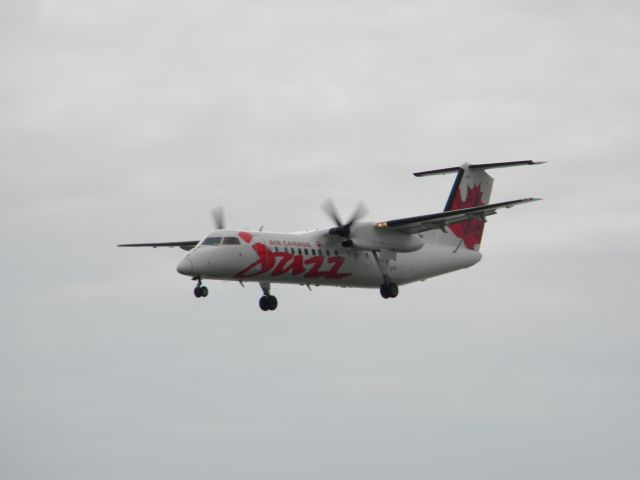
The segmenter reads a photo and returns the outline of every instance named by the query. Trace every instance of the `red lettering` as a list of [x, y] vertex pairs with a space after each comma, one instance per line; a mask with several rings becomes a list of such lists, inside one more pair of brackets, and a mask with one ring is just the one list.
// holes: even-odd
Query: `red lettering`
[[[337, 256], [330, 257], [314, 256], [304, 260], [303, 256], [282, 252], [273, 252], [260, 242], [251, 247], [258, 256], [257, 260], [235, 275], [238, 278], [248, 278], [271, 272], [271, 276], [277, 277], [288, 273], [294, 276], [304, 274], [304, 278], [316, 278], [339, 279], [353, 275], [350, 273], [342, 273], [339, 271], [345, 262], [345, 258]], [[320, 271], [325, 260], [332, 267], [327, 271]], [[307, 272], [306, 265], [311, 265]]]
[[[238, 278], [244, 278], [251, 277], [266, 273], [272, 269], [275, 263], [275, 257], [263, 243], [258, 243], [251, 246], [258, 256], [258, 260], [247, 267], [235, 275]], [[261, 268], [257, 271], [252, 273], [248, 273], [257, 266]]]
[[326, 272], [320, 272], [319, 270], [322, 265], [324, 258], [320, 256], [316, 256], [308, 259], [303, 263], [312, 265], [311, 269], [303, 276], [306, 278], [315, 278], [324, 277]]
[[294, 255], [287, 253], [277, 253], [273, 255], [280, 258], [279, 262], [272, 273], [272, 276], [279, 276], [289, 272], [293, 275], [297, 275], [304, 272], [303, 260], [302, 256], [298, 255]]
[[351, 275], [351, 273], [340, 273], [339, 270], [341, 268], [345, 261], [344, 257], [333, 256], [328, 258], [328, 263], [334, 264], [328, 273], [327, 271], [325, 278], [338, 279], [343, 278]]

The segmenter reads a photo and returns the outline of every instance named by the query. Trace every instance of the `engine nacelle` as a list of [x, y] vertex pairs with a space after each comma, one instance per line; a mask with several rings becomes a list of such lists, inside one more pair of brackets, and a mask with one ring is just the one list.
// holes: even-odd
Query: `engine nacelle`
[[389, 250], [395, 252], [413, 252], [422, 248], [424, 244], [424, 240], [416, 234], [410, 234], [393, 231], [376, 229], [373, 223], [359, 223], [351, 226], [351, 232], [350, 239], [344, 242], [348, 246], [359, 249], [368, 250]]

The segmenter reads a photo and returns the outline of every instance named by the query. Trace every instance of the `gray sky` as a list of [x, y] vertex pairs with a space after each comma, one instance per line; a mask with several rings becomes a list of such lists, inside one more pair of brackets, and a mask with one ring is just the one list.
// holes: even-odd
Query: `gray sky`
[[[549, 1], [424, 2], [342, 1], [7, 1], [0, 2], [0, 224], [0, 385], [0, 477], [15, 479], [201, 479], [425, 479], [637, 478], [640, 467], [640, 362], [637, 305], [638, 162], [640, 115], [640, 9], [637, 2]], [[289, 231], [330, 225], [317, 206], [330, 195], [347, 215], [360, 198], [369, 205], [371, 221], [438, 211], [443, 206], [452, 178], [415, 179], [410, 172], [462, 163], [529, 159], [551, 162], [544, 166], [496, 171], [493, 200], [540, 196], [546, 200], [492, 216], [483, 240], [484, 261], [471, 269], [402, 288], [396, 301], [383, 301], [377, 291], [277, 286], [278, 312], [266, 315], [257, 308], [259, 287], [209, 282], [211, 294], [204, 302], [193, 299], [191, 282], [175, 272], [180, 250], [116, 250], [117, 242], [195, 240], [211, 229], [209, 208], [224, 204], [230, 226]]]

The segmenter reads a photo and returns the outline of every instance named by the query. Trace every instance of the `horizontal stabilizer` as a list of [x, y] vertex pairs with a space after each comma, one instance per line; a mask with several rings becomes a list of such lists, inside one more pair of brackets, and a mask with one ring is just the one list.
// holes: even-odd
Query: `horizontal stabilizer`
[[417, 177], [446, 174], [451, 173], [457, 173], [462, 168], [483, 170], [497, 168], [503, 168], [517, 166], [542, 164], [547, 162], [536, 162], [532, 160], [525, 160], [521, 161], [503, 162], [480, 164], [469, 164], [462, 167], [454, 167], [418, 172], [412, 174]]

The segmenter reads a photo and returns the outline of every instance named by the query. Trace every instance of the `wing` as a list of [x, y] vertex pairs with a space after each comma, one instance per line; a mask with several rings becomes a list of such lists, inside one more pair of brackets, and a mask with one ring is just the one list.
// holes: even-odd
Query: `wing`
[[117, 247], [151, 247], [155, 248], [160, 247], [178, 247], [184, 250], [188, 251], [194, 248], [199, 242], [198, 240], [194, 241], [183, 241], [173, 242], [151, 243], [143, 243], [121, 244]]
[[541, 200], [537, 198], [522, 199], [485, 205], [463, 209], [407, 218], [392, 220], [376, 223], [376, 228], [398, 231], [411, 234], [422, 232], [435, 229], [443, 229], [448, 225], [464, 222], [473, 219], [483, 219], [489, 215], [495, 214], [498, 209], [505, 208], [510, 208], [517, 205], [534, 201]]

